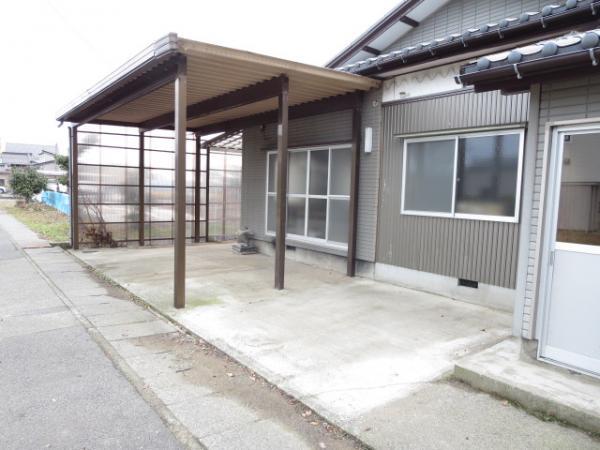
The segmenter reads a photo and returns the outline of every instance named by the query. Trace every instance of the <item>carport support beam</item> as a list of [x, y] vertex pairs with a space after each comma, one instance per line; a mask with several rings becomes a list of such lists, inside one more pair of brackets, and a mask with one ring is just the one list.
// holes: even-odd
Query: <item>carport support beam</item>
[[145, 246], [145, 181], [144, 177], [145, 163], [145, 146], [144, 141], [145, 137], [143, 131], [139, 131], [139, 188], [139, 223], [138, 228], [139, 246]]
[[186, 152], [187, 100], [187, 67], [186, 60], [182, 59], [179, 64], [175, 85], [175, 100], [174, 104], [175, 120], [175, 222], [174, 263], [174, 308], [185, 308], [185, 302], [186, 236]]
[[71, 177], [70, 181], [71, 199], [71, 243], [74, 250], [79, 250], [79, 229], [78, 198], [78, 142], [77, 133], [78, 129], [76, 125], [70, 128], [70, 172]]
[[287, 207], [287, 185], [288, 163], [288, 100], [289, 82], [287, 77], [282, 77], [281, 82], [281, 91], [278, 98], [278, 104], [277, 149], [277, 192], [276, 196], [277, 214], [276, 237], [275, 268], [275, 288], [279, 290], [284, 289], [285, 259], [286, 221]]
[[352, 111], [352, 156], [350, 198], [348, 240], [347, 265], [347, 276], [354, 277], [356, 273], [356, 251], [357, 231], [358, 209], [359, 178], [360, 162], [361, 117], [361, 109], [357, 106]]

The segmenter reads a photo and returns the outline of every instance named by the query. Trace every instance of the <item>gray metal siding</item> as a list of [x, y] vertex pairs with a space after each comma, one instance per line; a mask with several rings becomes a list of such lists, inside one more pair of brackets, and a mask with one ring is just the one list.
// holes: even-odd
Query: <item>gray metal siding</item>
[[509, 288], [515, 288], [518, 248], [518, 224], [483, 221], [401, 215], [402, 158], [403, 140], [393, 135], [453, 130], [458, 129], [524, 124], [527, 120], [528, 110], [528, 93], [502, 97], [499, 92], [477, 94], [467, 91], [456, 94], [426, 99], [403, 102], [383, 107], [383, 149], [381, 157], [380, 201], [377, 249], [377, 262], [458, 278], [466, 278], [488, 284]]
[[391, 45], [385, 51], [391, 51], [449, 35], [453, 33], [461, 33], [469, 28], [483, 25], [492, 22], [496, 22], [504, 18], [517, 16], [521, 13], [527, 11], [539, 11], [545, 5], [550, 3], [546, 0], [453, 0], [422, 21], [420, 25], [399, 39]]
[[596, 77], [579, 77], [564, 81], [542, 84], [541, 89], [540, 115], [534, 189], [533, 207], [531, 213], [531, 218], [529, 254], [524, 306], [523, 310], [522, 335], [527, 338], [535, 337], [534, 318], [537, 306], [538, 274], [537, 262], [540, 253], [540, 249], [541, 203], [541, 198], [543, 175], [546, 169], [544, 165], [545, 139], [545, 130], [548, 122], [594, 118], [600, 119], [600, 80]]
[[379, 178], [382, 114], [381, 100], [382, 90], [375, 90], [365, 95], [362, 107], [362, 130], [370, 126], [373, 130], [372, 153], [364, 153], [364, 139], [361, 140], [361, 147], [359, 181], [358, 221], [357, 246], [357, 258], [362, 260], [371, 262], [375, 261], [376, 236], [379, 189]]

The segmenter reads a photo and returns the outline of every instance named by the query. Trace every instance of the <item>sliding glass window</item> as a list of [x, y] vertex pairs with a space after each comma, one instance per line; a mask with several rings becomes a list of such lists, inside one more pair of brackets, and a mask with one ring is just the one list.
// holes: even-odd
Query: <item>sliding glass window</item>
[[403, 214], [514, 222], [518, 221], [523, 144], [523, 130], [512, 130], [481, 133], [406, 139], [404, 145], [402, 208]]
[[[288, 181], [287, 236], [316, 243], [345, 247], [347, 243], [349, 210], [351, 162], [352, 158], [350, 145], [289, 150]], [[276, 152], [268, 152], [267, 157], [266, 229], [267, 234], [274, 234], [276, 226], [276, 202], [277, 156]]]

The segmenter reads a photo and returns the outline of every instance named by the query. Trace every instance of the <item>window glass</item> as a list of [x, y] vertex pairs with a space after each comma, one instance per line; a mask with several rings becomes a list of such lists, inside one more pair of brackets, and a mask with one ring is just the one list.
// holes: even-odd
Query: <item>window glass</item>
[[330, 199], [329, 214], [329, 240], [342, 243], [347, 243], [348, 233], [349, 204], [349, 200]]
[[565, 136], [563, 150], [557, 232], [556, 241], [575, 244], [592, 245], [600, 246], [600, 133], [585, 133]]
[[[328, 148], [315, 150], [293, 150], [289, 154], [287, 213], [287, 234], [332, 243], [336, 245], [347, 243], [350, 181], [351, 153], [349, 149], [334, 149]], [[267, 208], [265, 229], [269, 233], [276, 233], [276, 186], [275, 182], [277, 153], [270, 153], [267, 158], [269, 164], [266, 199]]]
[[307, 152], [289, 152], [289, 168], [288, 191], [291, 194], [306, 194], [306, 182], [307, 160]]
[[306, 199], [304, 198], [290, 197], [292, 198], [288, 198], [287, 219], [287, 233], [291, 234], [302, 235], [302, 237], [305, 233], [305, 211]]
[[276, 229], [276, 196], [269, 195], [267, 199], [267, 231], [275, 233]]
[[406, 147], [407, 154], [406, 156], [404, 204], [404, 210], [414, 211], [448, 213], [452, 212], [454, 168], [455, 139], [424, 142], [416, 142], [408, 143]]
[[307, 229], [308, 236], [321, 239], [326, 239], [326, 223], [327, 203], [327, 199], [322, 199], [310, 198], [309, 204], [308, 231]]
[[456, 200], [455, 213], [500, 216], [514, 216], [515, 212], [520, 138], [519, 134], [507, 134], [503, 135], [471, 137], [460, 138], [458, 144]]
[[268, 155], [269, 166], [268, 169], [269, 169], [268, 178], [268, 192], [276, 192], [277, 174], [277, 153], [272, 153]]
[[346, 148], [342, 149], [332, 149], [331, 154], [331, 168], [330, 172], [331, 176], [330, 193], [332, 195], [350, 195], [350, 183], [351, 169], [352, 155], [350, 150]]
[[309, 194], [314, 195], [327, 195], [328, 174], [329, 150], [310, 151], [310, 177]]

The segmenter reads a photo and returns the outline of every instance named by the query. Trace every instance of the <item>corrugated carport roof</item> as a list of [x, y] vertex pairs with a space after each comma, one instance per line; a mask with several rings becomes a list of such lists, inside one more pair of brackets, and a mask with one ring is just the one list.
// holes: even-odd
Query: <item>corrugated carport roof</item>
[[188, 129], [195, 130], [241, 118], [275, 111], [277, 107], [277, 96], [265, 97], [265, 92], [270, 92], [281, 75], [289, 78], [289, 103], [291, 107], [305, 104], [358, 91], [365, 91], [378, 86], [379, 82], [374, 79], [281, 59], [180, 38], [173, 33], [156, 42], [91, 89], [82, 97], [74, 102], [57, 120], [62, 122], [85, 123], [108, 123], [134, 126], [147, 129], [169, 127], [172, 123], [174, 104], [174, 82], [178, 65], [185, 59], [187, 67], [187, 79]]

